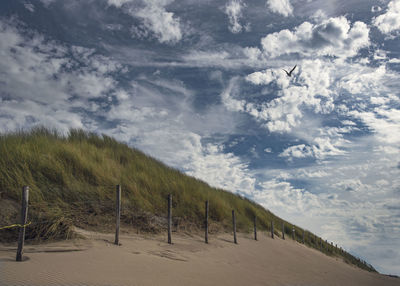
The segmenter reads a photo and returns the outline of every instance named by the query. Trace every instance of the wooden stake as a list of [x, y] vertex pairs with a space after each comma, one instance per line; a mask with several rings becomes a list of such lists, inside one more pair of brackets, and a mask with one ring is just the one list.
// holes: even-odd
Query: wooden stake
[[28, 210], [29, 194], [29, 187], [24, 185], [22, 195], [21, 217], [21, 224], [22, 226], [19, 231], [18, 245], [16, 257], [16, 261], [22, 261], [25, 236], [25, 226], [27, 223]]
[[168, 243], [171, 244], [172, 244], [171, 232], [172, 228], [172, 194], [169, 194], [168, 197]]
[[254, 238], [257, 242], [257, 226], [256, 222], [257, 218], [258, 217], [254, 216]]
[[304, 245], [305, 241], [305, 231], [303, 228], [302, 242]]
[[285, 241], [285, 226], [283, 221], [282, 224], [282, 237]]
[[205, 243], [209, 244], [208, 243], [208, 219], [209, 207], [209, 203], [208, 199], [205, 203]]
[[232, 210], [232, 215], [233, 229], [234, 239], [234, 243], [237, 244], [236, 228], [236, 219], [235, 212], [236, 211]]
[[121, 206], [121, 185], [116, 185], [116, 225], [115, 240], [114, 244], [117, 245], [119, 245], [119, 240], [120, 224]]
[[274, 239], [274, 223], [275, 222], [271, 221], [271, 238]]
[[295, 229], [293, 225], [292, 230], [292, 239], [295, 240]]

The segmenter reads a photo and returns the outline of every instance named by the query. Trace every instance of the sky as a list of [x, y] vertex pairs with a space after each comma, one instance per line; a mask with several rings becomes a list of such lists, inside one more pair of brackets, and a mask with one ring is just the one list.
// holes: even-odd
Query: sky
[[[106, 134], [137, 148], [171, 166], [210, 184], [250, 198], [281, 217], [321, 236], [369, 262], [380, 272], [400, 275], [400, 65], [400, 0], [201, 0], [1, 0], [0, 5], [0, 132], [9, 132], [41, 125], [67, 133], [69, 128], [80, 128], [100, 134]], [[290, 78], [282, 69], [289, 70], [297, 65]]]

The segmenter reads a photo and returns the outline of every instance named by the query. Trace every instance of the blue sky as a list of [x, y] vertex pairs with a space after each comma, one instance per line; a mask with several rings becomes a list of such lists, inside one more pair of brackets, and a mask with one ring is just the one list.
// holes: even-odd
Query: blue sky
[[[339, 0], [333, 1], [311, 0], [216, 1], [128, 0], [2, 0], [0, 4], [0, 131], [4, 132], [41, 125], [67, 132], [69, 128], [80, 128], [113, 136], [176, 168], [216, 186], [251, 198], [283, 218], [320, 235], [368, 261], [380, 271], [400, 275], [400, 80], [400, 0]], [[297, 64], [292, 77], [288, 77], [282, 69], [290, 69]]]

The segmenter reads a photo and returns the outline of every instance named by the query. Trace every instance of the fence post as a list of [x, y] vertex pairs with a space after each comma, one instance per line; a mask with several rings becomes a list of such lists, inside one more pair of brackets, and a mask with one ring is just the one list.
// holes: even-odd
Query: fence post
[[205, 205], [205, 243], [208, 244], [208, 220], [209, 206], [209, 202], [210, 201], [206, 200]]
[[282, 223], [282, 237], [284, 241], [285, 239], [285, 226], [283, 221]]
[[274, 223], [275, 222], [271, 221], [271, 238], [274, 239]]
[[305, 231], [303, 228], [302, 242], [304, 245], [305, 241]]
[[257, 242], [257, 226], [256, 222], [257, 218], [258, 217], [254, 216], [254, 238]]
[[169, 194], [168, 197], [168, 243], [171, 244], [172, 244], [171, 232], [172, 226], [172, 194]]
[[121, 206], [121, 185], [116, 185], [116, 225], [115, 240], [114, 244], [117, 245], [119, 245], [119, 238], [120, 224]]
[[236, 211], [232, 210], [232, 215], [233, 229], [234, 239], [234, 243], [237, 244], [236, 229], [236, 219], [235, 212]]
[[295, 229], [293, 225], [292, 230], [292, 239], [295, 240]]
[[23, 251], [25, 236], [25, 226], [27, 223], [28, 210], [29, 194], [29, 186], [24, 186], [23, 189], [22, 197], [21, 218], [21, 223], [22, 227], [20, 227], [19, 232], [18, 245], [16, 257], [16, 261], [22, 261]]

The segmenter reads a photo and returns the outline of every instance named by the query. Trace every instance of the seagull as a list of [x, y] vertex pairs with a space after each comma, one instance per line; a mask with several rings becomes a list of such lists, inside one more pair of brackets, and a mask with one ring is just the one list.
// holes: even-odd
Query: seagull
[[286, 72], [287, 76], [291, 77], [292, 73], [295, 69], [297, 66], [296, 64], [290, 71], [291, 72], [289, 72], [284, 69], [282, 70]]

